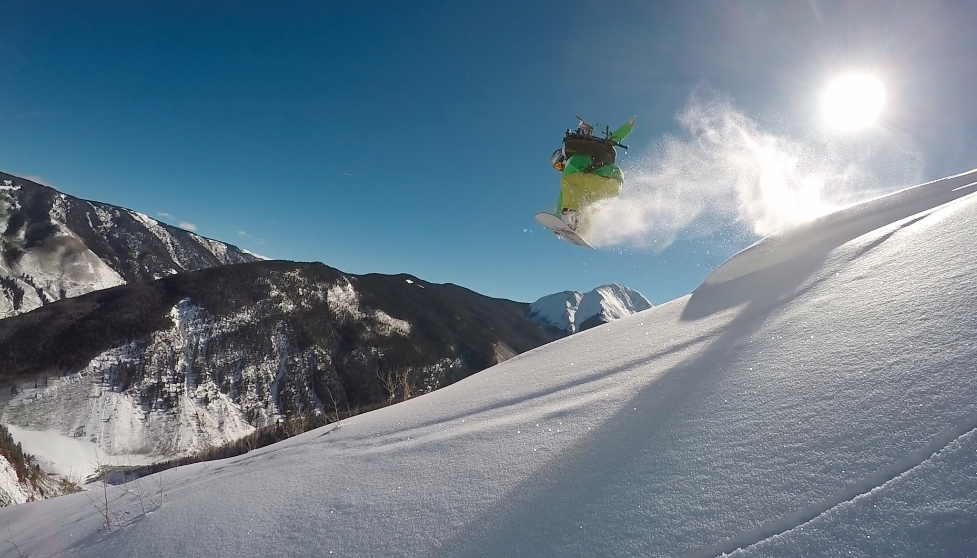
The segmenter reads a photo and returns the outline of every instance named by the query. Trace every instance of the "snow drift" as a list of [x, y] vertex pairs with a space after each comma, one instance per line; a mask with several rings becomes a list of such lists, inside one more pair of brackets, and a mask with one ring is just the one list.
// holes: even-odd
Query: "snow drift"
[[856, 207], [829, 228], [812, 228], [814, 236], [781, 238], [772, 264], [755, 249], [734, 258], [692, 295], [546, 345], [428, 395], [323, 428], [237, 458], [180, 468], [167, 476], [164, 503], [142, 511], [136, 486], [111, 488], [110, 530], [85, 493], [0, 510], [0, 525], [10, 529], [0, 551], [33, 556], [387, 556], [717, 556], [726, 552], [738, 556], [956, 556], [977, 554], [977, 314], [976, 198], [955, 201], [977, 177], [977, 172], [922, 187], [946, 195], [890, 197], [888, 203]]

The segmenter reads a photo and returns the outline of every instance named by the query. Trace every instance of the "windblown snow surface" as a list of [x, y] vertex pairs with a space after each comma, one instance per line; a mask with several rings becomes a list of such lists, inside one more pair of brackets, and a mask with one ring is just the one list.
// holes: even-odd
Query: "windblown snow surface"
[[760, 242], [724, 264], [692, 295], [540, 347], [439, 391], [328, 426], [236, 458], [169, 471], [163, 505], [143, 514], [133, 484], [110, 488], [115, 528], [99, 529], [103, 519], [85, 493], [0, 510], [0, 532], [11, 534], [0, 554], [54, 556], [592, 556], [975, 556], [977, 547], [977, 199], [953, 200], [977, 189], [977, 171], [907, 190], [829, 216], [793, 233]]

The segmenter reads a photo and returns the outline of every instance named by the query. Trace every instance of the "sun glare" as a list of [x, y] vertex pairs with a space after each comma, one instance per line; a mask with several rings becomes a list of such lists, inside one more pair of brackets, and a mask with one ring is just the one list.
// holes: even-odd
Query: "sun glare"
[[853, 130], [869, 126], [875, 122], [885, 102], [885, 91], [880, 81], [872, 76], [864, 75], [850, 75], [835, 80], [826, 89], [822, 98], [822, 106], [825, 118], [832, 126], [844, 130]]

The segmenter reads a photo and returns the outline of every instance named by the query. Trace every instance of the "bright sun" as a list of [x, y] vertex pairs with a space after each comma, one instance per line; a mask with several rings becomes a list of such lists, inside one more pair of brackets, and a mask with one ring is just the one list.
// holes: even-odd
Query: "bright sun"
[[835, 80], [826, 89], [822, 98], [822, 106], [825, 117], [832, 126], [845, 130], [852, 130], [865, 127], [875, 122], [885, 102], [885, 91], [880, 81], [872, 76], [864, 75], [849, 75]]

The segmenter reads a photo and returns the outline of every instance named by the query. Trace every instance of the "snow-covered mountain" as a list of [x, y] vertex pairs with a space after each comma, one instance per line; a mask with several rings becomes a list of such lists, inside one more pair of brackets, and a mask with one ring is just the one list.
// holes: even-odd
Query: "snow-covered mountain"
[[[64, 474], [89, 472], [97, 450], [105, 462], [141, 464], [148, 459], [179, 456], [220, 445], [290, 416], [349, 412], [432, 391], [552, 339], [526, 316], [528, 304], [489, 298], [457, 286], [432, 284], [408, 275], [348, 275], [321, 264], [264, 261], [177, 274], [152, 282], [134, 283], [49, 304], [26, 314], [0, 320], [0, 379], [13, 379], [14, 396], [0, 396], [0, 419], [48, 471]], [[63, 456], [69, 446], [75, 458]]]
[[[299, 264], [270, 263], [222, 268], [238, 262], [258, 262], [258, 256], [168, 225], [124, 208], [76, 199], [34, 182], [0, 173], [0, 319], [0, 366], [0, 380], [13, 379], [0, 396], [0, 416], [17, 440], [28, 444], [46, 470], [81, 479], [94, 470], [96, 458], [105, 463], [137, 464], [207, 449], [235, 440], [285, 417], [375, 406], [391, 396], [385, 386], [398, 374], [405, 377], [398, 396], [428, 392], [556, 337], [630, 314], [648, 303], [638, 293], [612, 284], [578, 297], [572, 307], [579, 320], [564, 332], [547, 325], [544, 331], [526, 318], [529, 305], [485, 298], [455, 286], [427, 284], [407, 276], [395, 279], [395, 290], [370, 276], [356, 277]], [[179, 273], [216, 268], [206, 281]], [[434, 294], [441, 298], [422, 309], [416, 302]], [[20, 500], [41, 490], [21, 484]], [[89, 296], [53, 305], [58, 300], [93, 292]], [[386, 308], [405, 318], [387, 319]], [[157, 278], [163, 282], [153, 285], [138, 284]], [[393, 339], [410, 340], [405, 348]], [[318, 320], [331, 325], [309, 326]]]
[[565, 291], [543, 297], [530, 305], [530, 318], [545, 328], [555, 330], [564, 334], [570, 334], [616, 320], [650, 308], [652, 304], [640, 293], [630, 288], [615, 284], [609, 284], [597, 288], [585, 294], [574, 291]]
[[977, 253], [973, 237], [977, 198], [952, 201], [977, 189], [976, 172], [887, 196], [821, 219], [787, 235], [766, 239], [729, 260], [689, 296], [540, 347], [435, 392], [315, 430], [240, 457], [188, 466], [107, 490], [105, 501], [82, 493], [1, 510], [0, 554], [43, 557], [158, 556], [519, 556], [977, 556], [977, 367]]
[[0, 318], [23, 313], [53, 301], [138, 280], [149, 280], [175, 273], [228, 264], [256, 261], [262, 258], [231, 245], [206, 238], [191, 232], [162, 223], [143, 214], [104, 203], [81, 200], [35, 182], [0, 172]]

